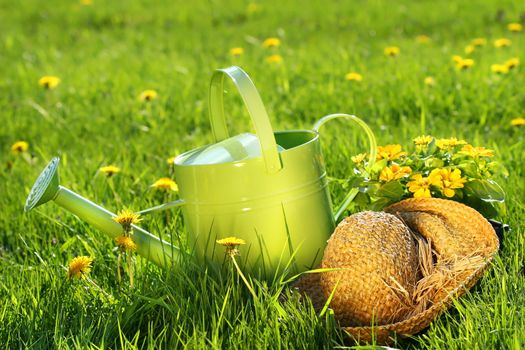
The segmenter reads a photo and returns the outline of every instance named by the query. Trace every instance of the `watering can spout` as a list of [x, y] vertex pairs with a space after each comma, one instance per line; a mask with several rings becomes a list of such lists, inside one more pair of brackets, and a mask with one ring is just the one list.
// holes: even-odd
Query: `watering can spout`
[[[115, 238], [123, 234], [123, 229], [121, 225], [113, 220], [116, 215], [72, 191], [64, 187], [59, 184], [58, 170], [59, 158], [54, 157], [41, 173], [35, 182], [26, 201], [24, 209], [27, 212], [38, 206], [52, 200], [58, 205], [71, 212], [84, 221], [94, 226], [112, 238]], [[136, 252], [160, 266], [169, 266], [173, 262], [173, 258], [181, 252], [178, 248], [152, 234], [136, 225], [132, 225], [133, 229], [132, 237], [137, 246]]]

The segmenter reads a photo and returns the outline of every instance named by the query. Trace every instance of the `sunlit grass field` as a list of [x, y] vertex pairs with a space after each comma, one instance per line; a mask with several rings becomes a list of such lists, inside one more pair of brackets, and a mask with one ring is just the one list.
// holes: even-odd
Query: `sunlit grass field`
[[[25, 215], [23, 204], [35, 177], [54, 155], [61, 156], [60, 175], [62, 184], [113, 211], [128, 207], [137, 210], [178, 198], [175, 192], [165, 193], [149, 187], [159, 178], [172, 176], [166, 159], [212, 141], [207, 104], [209, 80], [214, 69], [236, 64], [244, 68], [254, 81], [266, 105], [275, 130], [308, 129], [323, 115], [337, 112], [352, 113], [364, 119], [375, 132], [379, 144], [399, 143], [408, 147], [418, 134], [463, 138], [475, 145], [491, 148], [508, 172], [495, 175], [507, 194], [506, 207], [498, 219], [513, 228], [504, 236], [500, 253], [476, 287], [420, 335], [392, 344], [397, 348], [456, 349], [525, 348], [525, 152], [525, 126], [511, 125], [512, 120], [525, 116], [525, 79], [521, 65], [499, 75], [490, 68], [515, 57], [525, 62], [525, 32], [510, 32], [507, 24], [525, 21], [524, 1], [304, 1], [264, 1], [253, 3], [242, 1], [33, 1], [0, 1], [0, 343], [5, 348], [142, 348], [153, 349], [164, 348], [338, 348], [355, 345], [339, 328], [329, 313], [319, 318], [311, 306], [293, 298], [281, 303], [278, 298], [288, 285], [254, 280], [256, 301], [236, 274], [213, 276], [187, 258], [173, 271], [165, 271], [138, 257], [133, 288], [116, 280], [117, 258], [113, 240], [51, 203]], [[350, 156], [366, 151], [366, 138], [355, 126], [336, 121], [322, 130], [323, 151], [329, 173], [333, 178], [346, 179], [353, 168]], [[152, 232], [184, 244], [186, 232], [181, 214], [176, 211], [148, 216], [141, 225]], [[251, 130], [251, 124], [239, 98], [231, 87], [226, 97], [227, 116], [232, 134]], [[69, 260], [83, 254], [95, 258], [89, 282], [65, 277]], [[57, 76], [61, 81], [54, 89], [46, 89], [37, 83], [42, 76]], [[109, 178], [97, 169], [108, 164], [118, 166], [122, 171]], [[330, 188], [336, 204], [345, 196], [345, 190], [334, 182]], [[458, 69], [452, 56], [474, 59], [472, 67]], [[30, 149], [17, 155], [10, 149], [16, 141], [28, 141]], [[264, 48], [262, 42], [268, 37], [280, 38], [280, 47]], [[468, 55], [465, 50], [476, 37], [487, 41]], [[139, 95], [150, 88], [159, 95], [150, 101], [141, 101]], [[398, 46], [400, 54], [392, 58], [384, 54], [385, 47]], [[510, 39], [510, 46], [494, 47], [495, 39]], [[345, 79], [352, 72], [360, 74], [362, 81]], [[229, 51], [238, 46], [245, 52], [234, 57]]]

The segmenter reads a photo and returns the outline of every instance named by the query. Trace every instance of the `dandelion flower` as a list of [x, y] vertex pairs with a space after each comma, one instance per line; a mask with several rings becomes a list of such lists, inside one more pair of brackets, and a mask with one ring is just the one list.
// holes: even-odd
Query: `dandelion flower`
[[362, 81], [363, 78], [361, 74], [354, 72], [350, 72], [345, 75], [345, 79], [349, 81]]
[[466, 54], [470, 54], [474, 52], [475, 50], [475, 46], [471, 45], [469, 45], [465, 47], [464, 51]]
[[139, 100], [144, 102], [145, 101], [151, 101], [157, 98], [158, 97], [158, 93], [154, 90], [149, 89], [142, 92], [139, 96]]
[[29, 145], [28, 142], [24, 141], [18, 141], [11, 145], [11, 151], [16, 154], [22, 153], [27, 151], [29, 149]]
[[173, 166], [176, 158], [176, 156], [175, 156], [168, 158], [166, 161], [168, 165]]
[[508, 73], [509, 69], [506, 65], [502, 64], [492, 64], [491, 67], [491, 71], [498, 74], [504, 74]]
[[281, 55], [275, 54], [273, 55], [269, 55], [271, 56], [266, 57], [266, 62], [270, 64], [281, 64], [283, 61], [283, 59]]
[[270, 37], [270, 38], [265, 39], [262, 44], [263, 47], [266, 48], [275, 48], [280, 46], [281, 44], [281, 43], [280, 39], [274, 37]]
[[472, 59], [461, 59], [460, 61], [456, 63], [457, 68], [462, 69], [460, 70], [465, 70], [473, 66], [474, 64], [474, 60]]
[[400, 48], [395, 46], [390, 46], [392, 47], [385, 47], [383, 51], [386, 56], [394, 57], [399, 55], [400, 53]]
[[107, 165], [109, 166], [104, 166], [100, 168], [99, 169], [100, 172], [110, 177], [120, 172], [122, 170], [118, 167], [113, 165]]
[[493, 150], [487, 149], [483, 147], [474, 147], [470, 144], [466, 144], [461, 150], [458, 154], [466, 155], [476, 159], [480, 157], [490, 157], [494, 156]]
[[428, 177], [424, 177], [419, 173], [412, 176], [410, 181], [407, 184], [408, 190], [413, 193], [414, 198], [428, 198], [432, 197], [430, 190], [430, 186], [434, 183], [435, 179]]
[[123, 251], [136, 251], [137, 247], [136, 243], [133, 240], [130, 236], [127, 236], [123, 235], [116, 238], [115, 239], [116, 244], [122, 252]]
[[462, 57], [458, 55], [456, 55], [452, 56], [453, 63], [454, 61], [457, 64], [463, 60], [463, 58]]
[[38, 84], [46, 89], [53, 89], [60, 83], [60, 79], [58, 77], [54, 76], [44, 76], [39, 79]]
[[128, 209], [124, 209], [120, 211], [119, 211], [117, 215], [113, 219], [114, 221], [118, 223], [123, 227], [125, 231], [129, 230], [132, 224], [138, 224], [138, 223], [143, 220], [140, 218], [140, 214], [135, 213], [132, 211]]
[[524, 29], [523, 28], [522, 24], [518, 23], [509, 23], [507, 27], [509, 31], [514, 32], [520, 32]]
[[525, 125], [525, 118], [521, 117], [510, 120], [512, 121], [511, 122], [511, 125], [514, 126], [521, 126]]
[[452, 138], [444, 139], [440, 139], [436, 140], [436, 145], [439, 149], [447, 151], [449, 151], [458, 146], [465, 145], [468, 143], [464, 140], [458, 140], [457, 138], [453, 137]]
[[242, 239], [235, 237], [225, 237], [227, 238], [220, 239], [215, 242], [218, 244], [226, 247], [226, 254], [232, 257], [239, 254], [237, 247], [237, 246], [246, 244], [246, 242]]
[[244, 49], [240, 47], [233, 47], [235, 48], [231, 48], [229, 52], [231, 56], [237, 57], [243, 55], [244, 53]]
[[159, 179], [152, 184], [151, 187], [159, 189], [166, 190], [178, 191], [178, 187], [176, 183], [176, 182], [169, 178], [165, 177]]
[[427, 86], [434, 86], [435, 84], [436, 83], [434, 78], [430, 76], [428, 76], [424, 78], [424, 84]]
[[485, 38], [476, 38], [471, 41], [471, 45], [478, 47], [486, 45], [487, 41]]
[[88, 6], [93, 4], [92, 0], [80, 0], [81, 5]]
[[353, 162], [357, 165], [364, 163], [367, 157], [367, 155], [366, 153], [362, 153], [351, 157], [352, 162]]
[[79, 279], [91, 271], [92, 266], [93, 258], [86, 256], [79, 256], [72, 259], [69, 265], [67, 276], [69, 278], [75, 278]]
[[393, 144], [389, 145], [383, 146], [378, 146], [377, 149], [377, 155], [376, 160], [386, 159], [389, 160], [395, 160], [400, 158], [406, 155], [407, 154], [406, 152], [402, 152], [401, 145], [397, 144]]
[[520, 62], [519, 58], [511, 58], [505, 62], [505, 66], [509, 69], [507, 70], [511, 70], [518, 66], [520, 63]]
[[461, 171], [458, 169], [435, 169], [430, 173], [429, 178], [434, 179], [433, 184], [440, 188], [444, 196], [450, 198], [454, 197], [455, 193], [455, 189], [463, 188], [465, 182], [467, 182], [466, 178], [461, 178]]
[[411, 167], [405, 166], [402, 167], [397, 164], [393, 164], [389, 167], [385, 167], [381, 170], [380, 174], [379, 179], [384, 182], [388, 182], [400, 179], [409, 176], [412, 171]]
[[429, 36], [425, 35], [420, 35], [416, 36], [416, 42], [423, 44], [426, 44], [430, 42], [431, 40], [431, 38]]
[[494, 46], [498, 48], [507, 47], [511, 45], [511, 41], [509, 39], [503, 38], [501, 38], [494, 41]]

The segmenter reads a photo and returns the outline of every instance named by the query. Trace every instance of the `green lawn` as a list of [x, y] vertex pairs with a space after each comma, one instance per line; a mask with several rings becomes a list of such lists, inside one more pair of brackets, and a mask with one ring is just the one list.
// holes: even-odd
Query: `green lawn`
[[[117, 254], [110, 238], [51, 203], [25, 215], [23, 204], [35, 177], [54, 155], [61, 156], [61, 183], [113, 211], [128, 207], [138, 210], [176, 198], [176, 194], [164, 195], [149, 188], [156, 179], [171, 175], [166, 159], [187, 150], [212, 142], [207, 103], [209, 80], [214, 69], [237, 64], [251, 75], [268, 109], [275, 130], [309, 128], [323, 115], [338, 112], [355, 114], [368, 122], [380, 144], [400, 143], [408, 146], [416, 135], [454, 136], [495, 150], [497, 158], [509, 171], [495, 176], [507, 193], [506, 210], [497, 218], [513, 227], [504, 237], [500, 254], [477, 286], [423, 333], [393, 345], [399, 348], [457, 349], [525, 348], [525, 151], [524, 126], [511, 126], [511, 119], [525, 116], [525, 101], [523, 65], [499, 76], [491, 71], [491, 65], [516, 57], [525, 63], [525, 32], [511, 33], [506, 24], [525, 20], [524, 1], [333, 1], [261, 1], [254, 5], [244, 1], [95, 1], [89, 6], [76, 1], [0, 1], [0, 343], [7, 348], [226, 348], [327, 348], [353, 346], [330, 315], [318, 317], [311, 306], [292, 299], [280, 304], [278, 298], [287, 285], [253, 280], [257, 301], [239, 279], [227, 272], [214, 278], [187, 258], [176, 271], [165, 271], [138, 257], [134, 288], [116, 282]], [[330, 176], [342, 179], [349, 177], [353, 166], [349, 156], [366, 151], [364, 135], [355, 127], [341, 122], [323, 128], [323, 150]], [[173, 210], [168, 218], [165, 214], [148, 216], [142, 224], [148, 230], [184, 242], [186, 232], [180, 214]], [[250, 123], [239, 99], [231, 88], [225, 103], [232, 133], [250, 131]], [[66, 267], [71, 258], [90, 254], [95, 260], [90, 277], [97, 287], [84, 280], [67, 280]], [[474, 58], [474, 66], [461, 71], [455, 67], [452, 55]], [[48, 91], [37, 83], [44, 75], [59, 76], [61, 83]], [[472, 39], [485, 37], [488, 43], [468, 55], [463, 51]], [[96, 170], [112, 163], [123, 170], [109, 179]], [[29, 142], [29, 151], [18, 155], [11, 153], [11, 145], [20, 140]], [[159, 97], [149, 102], [138, 101], [141, 91], [153, 88]], [[265, 50], [261, 44], [268, 37], [280, 37], [281, 46]], [[346, 193], [335, 182], [330, 186], [334, 202], [339, 202]], [[396, 57], [385, 57], [383, 48], [396, 45], [402, 52]], [[500, 37], [512, 40], [509, 47], [495, 48], [492, 42]], [[363, 81], [347, 81], [344, 76], [351, 71], [362, 75]], [[235, 46], [245, 49], [241, 57], [232, 57], [228, 51]], [[282, 64], [267, 63], [270, 54], [281, 54]], [[430, 43], [417, 42], [417, 35], [428, 35]], [[432, 87], [423, 82], [429, 75], [436, 81]]]

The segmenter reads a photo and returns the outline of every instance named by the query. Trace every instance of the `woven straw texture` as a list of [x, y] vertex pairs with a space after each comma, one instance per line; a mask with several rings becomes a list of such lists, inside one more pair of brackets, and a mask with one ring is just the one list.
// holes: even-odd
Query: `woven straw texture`
[[[340, 325], [359, 342], [371, 342], [373, 338], [379, 344], [388, 344], [397, 336], [406, 337], [422, 331], [442, 312], [452, 305], [453, 300], [460, 297], [478, 281], [499, 248], [499, 243], [493, 228], [483, 216], [473, 209], [455, 201], [429, 198], [404, 200], [389, 207], [384, 210], [394, 215], [400, 220], [393, 220], [389, 214], [367, 212], [354, 214], [340, 223], [328, 243], [322, 267], [346, 268], [345, 270], [303, 275], [292, 287], [310, 298], [316, 310], [322, 310], [336, 282], [337, 287], [330, 304]], [[410, 293], [414, 289], [413, 278], [421, 278], [421, 262], [414, 264], [412, 260], [415, 243], [405, 235], [408, 228], [425, 238], [432, 247], [436, 266], [441, 262], [456, 261], [476, 256], [482, 262], [463, 270], [439, 289], [423, 310], [408, 312], [401, 306], [401, 312], [392, 312], [392, 305], [400, 305], [400, 294], [397, 299], [392, 297], [397, 288], [392, 288], [392, 283], [385, 281], [394, 275], [400, 289]], [[375, 326], [371, 327], [370, 315], [362, 309], [373, 305]], [[377, 244], [384, 245], [378, 251]], [[382, 319], [390, 322], [381, 324]], [[397, 227], [388, 231], [391, 226]], [[340, 289], [341, 284], [347, 287]]]

